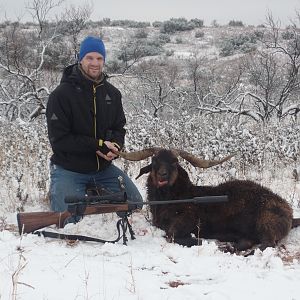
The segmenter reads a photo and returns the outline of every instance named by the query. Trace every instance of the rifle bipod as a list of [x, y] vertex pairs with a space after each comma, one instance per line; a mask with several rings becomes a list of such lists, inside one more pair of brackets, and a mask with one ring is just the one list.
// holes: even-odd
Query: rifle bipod
[[117, 225], [118, 237], [114, 240], [107, 240], [96, 238], [80, 235], [65, 234], [61, 233], [46, 231], [45, 230], [41, 231], [34, 231], [33, 234], [37, 234], [39, 236], [43, 235], [45, 237], [72, 240], [89, 241], [103, 243], [114, 243], [118, 242], [122, 237], [123, 239], [123, 244], [127, 246], [127, 243], [128, 239], [126, 235], [127, 229], [128, 228], [130, 234], [131, 240], [135, 240], [135, 235], [131, 225], [128, 220], [129, 213], [125, 213], [117, 222], [116, 227]]
[[[121, 236], [123, 239], [123, 245], [127, 245], [128, 237], [127, 239], [126, 232], [128, 227], [128, 229], [130, 234], [131, 240], [133, 240], [135, 239], [135, 235], [131, 225], [128, 220], [128, 214], [126, 213], [122, 218], [118, 220], [117, 224], [118, 234], [119, 235], [117, 240], [116, 242], [120, 240]], [[120, 226], [122, 229], [122, 234], [120, 237]]]

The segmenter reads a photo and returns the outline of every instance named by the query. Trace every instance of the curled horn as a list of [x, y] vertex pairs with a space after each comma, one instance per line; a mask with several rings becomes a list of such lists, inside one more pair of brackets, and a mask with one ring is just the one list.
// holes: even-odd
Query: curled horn
[[179, 156], [191, 163], [193, 166], [203, 168], [209, 168], [216, 165], [221, 164], [226, 161], [232, 158], [235, 154], [230, 155], [220, 160], [207, 160], [201, 159], [185, 151], [181, 150], [177, 150], [179, 154]]
[[123, 158], [127, 160], [134, 161], [139, 161], [147, 158], [157, 153], [161, 148], [155, 147], [151, 148], [149, 148], [138, 151], [132, 152], [118, 152], [120, 151], [114, 152], [118, 155]]

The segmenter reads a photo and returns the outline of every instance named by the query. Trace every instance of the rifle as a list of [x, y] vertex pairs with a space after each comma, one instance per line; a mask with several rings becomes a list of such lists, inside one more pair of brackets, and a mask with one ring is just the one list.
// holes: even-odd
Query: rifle
[[[120, 192], [98, 196], [69, 196], [65, 198], [65, 203], [68, 204], [67, 210], [62, 212], [25, 212], [17, 214], [17, 221], [20, 235], [24, 233], [30, 233], [43, 234], [44, 236], [60, 238], [76, 239], [88, 241], [109, 242], [114, 242], [119, 241], [122, 236], [123, 238], [123, 243], [126, 244], [127, 239], [125, 234], [128, 226], [131, 235], [131, 239], [134, 239], [134, 234], [127, 218], [130, 213], [139, 206], [146, 205], [154, 205], [177, 204], [181, 203], [208, 204], [219, 203], [228, 201], [227, 196], [212, 196], [196, 197], [189, 199], [158, 201], [137, 202], [127, 201], [127, 196], [126, 192]], [[72, 218], [76, 221], [83, 217], [85, 215], [111, 213], [114, 212], [124, 212], [124, 216], [118, 221], [117, 226], [119, 235], [117, 239], [113, 241], [106, 241], [98, 239], [75, 235], [67, 235], [56, 233], [43, 231], [41, 232], [36, 230], [52, 225], [56, 225], [57, 228], [62, 228], [67, 224], [68, 219]], [[123, 234], [121, 237], [120, 231], [122, 228]]]
[[116, 212], [124, 212], [128, 211], [127, 196], [125, 192], [116, 193], [100, 196], [85, 196], [81, 197], [69, 196], [64, 199], [68, 206], [67, 210], [62, 212], [56, 212], [52, 211], [48, 212], [28, 212], [18, 213], [17, 217], [19, 232], [20, 234], [25, 233], [30, 233], [45, 227], [52, 225], [56, 225], [57, 228], [63, 228], [66, 224], [68, 219], [74, 217], [77, 219], [86, 215], [100, 214]]

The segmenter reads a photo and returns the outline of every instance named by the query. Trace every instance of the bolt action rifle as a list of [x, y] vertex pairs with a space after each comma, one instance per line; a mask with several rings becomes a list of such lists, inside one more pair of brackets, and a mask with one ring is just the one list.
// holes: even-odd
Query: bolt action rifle
[[[20, 234], [27, 233], [33, 233], [47, 237], [74, 240], [79, 240], [101, 242], [110, 242], [114, 243], [123, 238], [123, 245], [127, 242], [126, 232], [128, 227], [132, 239], [135, 239], [133, 230], [128, 220], [128, 216], [138, 207], [145, 205], [160, 205], [185, 203], [206, 204], [224, 202], [228, 201], [227, 196], [211, 196], [197, 197], [189, 199], [159, 201], [137, 202], [128, 201], [127, 198], [126, 192], [121, 192], [98, 196], [85, 196], [81, 197], [77, 196], [68, 196], [64, 199], [67, 206], [67, 210], [62, 212], [23, 212], [17, 214], [17, 219], [19, 231]], [[75, 222], [79, 221], [83, 216], [97, 214], [111, 213], [114, 212], [119, 213], [120, 218], [117, 223], [118, 236], [114, 241], [109, 241], [96, 238], [78, 235], [70, 235], [46, 231], [38, 231], [38, 230], [51, 225], [56, 225], [57, 228], [63, 228], [68, 222], [69, 219]]]

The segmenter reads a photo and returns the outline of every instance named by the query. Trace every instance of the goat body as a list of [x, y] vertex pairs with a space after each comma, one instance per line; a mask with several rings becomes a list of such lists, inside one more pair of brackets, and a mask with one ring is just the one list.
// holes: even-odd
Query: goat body
[[233, 242], [235, 250], [246, 250], [257, 244], [262, 251], [267, 247], [273, 247], [288, 234], [291, 228], [300, 224], [299, 219], [293, 219], [293, 211], [289, 204], [282, 198], [267, 188], [251, 181], [233, 180], [214, 186], [196, 186], [192, 184], [186, 171], [180, 166], [176, 157], [171, 150], [160, 150], [152, 159], [151, 168], [144, 168], [150, 172], [147, 182], [147, 192], [149, 201], [191, 198], [198, 196], [207, 196], [228, 195], [228, 202], [222, 203], [200, 204], [186, 203], [182, 204], [154, 205], [150, 207], [154, 225], [165, 231], [168, 238], [180, 244], [188, 246], [197, 244], [197, 239], [193, 238], [192, 234], [199, 238], [215, 239], [226, 242]]

